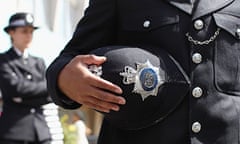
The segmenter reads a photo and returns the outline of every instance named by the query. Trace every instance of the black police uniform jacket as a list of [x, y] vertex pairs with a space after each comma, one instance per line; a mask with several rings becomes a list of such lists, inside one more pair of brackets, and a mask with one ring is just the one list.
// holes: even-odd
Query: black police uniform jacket
[[50, 139], [49, 129], [46, 123], [41, 106], [50, 102], [46, 86], [45, 71], [45, 65], [43, 60], [39, 58], [31, 56], [24, 60], [21, 56], [17, 55], [17, 54], [13, 48], [4, 53], [0, 54], [0, 88], [2, 92], [3, 104], [3, 112], [0, 118], [0, 139], [22, 140], [31, 141], [36, 140], [34, 139], [43, 140]]
[[[207, 144], [240, 144], [240, 38], [240, 0], [196, 0], [193, 5], [189, 0], [91, 0], [90, 5], [83, 18], [79, 23], [73, 37], [65, 48], [48, 69], [47, 73], [48, 87], [51, 94], [55, 102], [65, 108], [75, 108], [81, 105], [67, 99], [57, 88], [57, 77], [61, 69], [77, 54], [85, 54], [96, 48], [109, 45], [124, 45], [142, 47], [149, 46], [163, 48], [167, 51], [177, 60], [188, 75], [191, 82], [188, 95], [186, 95], [184, 100], [178, 108], [162, 121], [150, 127], [138, 130], [125, 130], [119, 129], [111, 125], [108, 121], [104, 120], [99, 139], [99, 144]], [[144, 118], [144, 110], [142, 113]]]

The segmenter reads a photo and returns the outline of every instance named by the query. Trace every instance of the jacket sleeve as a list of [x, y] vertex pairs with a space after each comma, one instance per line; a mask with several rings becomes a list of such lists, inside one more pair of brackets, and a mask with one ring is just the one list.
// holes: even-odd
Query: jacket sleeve
[[86, 54], [93, 49], [104, 46], [109, 45], [113, 45], [115, 42], [116, 35], [115, 37], [116, 15], [116, 0], [90, 0], [89, 6], [85, 12], [85, 14], [78, 24], [72, 38], [65, 47], [61, 53], [52, 63], [48, 68], [46, 78], [47, 76], [47, 86], [50, 94], [53, 100], [56, 104], [61, 106], [65, 108], [73, 109], [81, 106], [81, 105], [71, 100], [59, 90], [57, 82], [58, 76], [63, 67], [73, 58], [77, 55], [82, 54]]

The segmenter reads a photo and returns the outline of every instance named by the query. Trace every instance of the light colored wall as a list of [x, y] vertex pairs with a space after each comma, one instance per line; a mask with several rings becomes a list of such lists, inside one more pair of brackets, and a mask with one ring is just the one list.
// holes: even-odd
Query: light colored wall
[[9, 18], [13, 13], [18, 12], [30, 12], [34, 15], [35, 19], [35, 23], [40, 26], [40, 29], [35, 31], [32, 46], [29, 50], [33, 54], [43, 57], [48, 66], [51, 62], [59, 53], [63, 48], [67, 42], [71, 37], [77, 23], [84, 13], [84, 10], [88, 4], [88, 0], [0, 0], [0, 19], [1, 17], [0, 26], [0, 52], [7, 50], [11, 46], [9, 38], [7, 34], [3, 30], [4, 27], [8, 25]]

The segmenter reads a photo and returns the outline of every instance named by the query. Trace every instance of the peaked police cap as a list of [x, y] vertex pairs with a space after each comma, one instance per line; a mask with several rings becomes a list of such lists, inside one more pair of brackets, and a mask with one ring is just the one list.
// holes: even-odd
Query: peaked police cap
[[104, 113], [104, 118], [117, 127], [123, 129], [133, 130], [145, 128], [153, 125], [161, 121], [173, 112], [182, 101], [185, 96], [186, 96], [189, 89], [189, 81], [187, 76], [176, 60], [165, 51], [161, 49], [149, 49], [124, 46], [108, 46], [93, 50], [91, 53], [100, 56], [107, 56], [107, 61], [100, 66], [89, 66], [89, 70], [104, 79], [116, 84], [122, 88], [123, 92], [122, 96], [126, 99], [126, 104], [121, 106], [119, 111], [112, 111], [109, 113]]

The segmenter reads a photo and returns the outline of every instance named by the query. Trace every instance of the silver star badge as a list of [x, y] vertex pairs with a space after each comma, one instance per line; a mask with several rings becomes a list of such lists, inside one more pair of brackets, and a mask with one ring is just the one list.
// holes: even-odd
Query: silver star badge
[[133, 89], [132, 92], [137, 93], [141, 95], [143, 101], [149, 96], [157, 96], [158, 90], [160, 86], [164, 83], [165, 79], [164, 71], [159, 67], [160, 68], [153, 66], [148, 60], [144, 63], [137, 63], [136, 66], [136, 70], [133, 68], [129, 66], [125, 66], [124, 71], [125, 72], [120, 72], [120, 75], [123, 76], [123, 83], [127, 85], [130, 84], [134, 83], [135, 84]]

